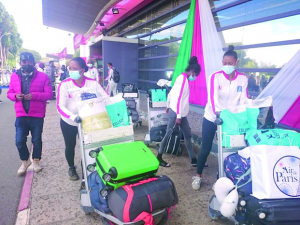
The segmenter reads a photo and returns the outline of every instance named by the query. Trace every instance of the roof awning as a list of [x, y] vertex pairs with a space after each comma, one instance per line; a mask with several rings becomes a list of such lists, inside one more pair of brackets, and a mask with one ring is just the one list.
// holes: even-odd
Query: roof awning
[[93, 24], [100, 11], [101, 12], [106, 12], [111, 6], [120, 1], [116, 0], [42, 0], [43, 20], [44, 25], [79, 34], [86, 34]]

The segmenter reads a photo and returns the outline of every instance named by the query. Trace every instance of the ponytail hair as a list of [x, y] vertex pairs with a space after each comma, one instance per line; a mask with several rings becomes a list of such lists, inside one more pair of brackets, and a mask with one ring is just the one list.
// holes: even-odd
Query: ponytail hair
[[192, 56], [189, 61], [188, 64], [189, 64], [187, 68], [186, 67], [185, 71], [188, 72], [192, 70], [194, 70], [194, 71], [197, 77], [200, 74], [201, 68], [199, 64], [196, 56]]

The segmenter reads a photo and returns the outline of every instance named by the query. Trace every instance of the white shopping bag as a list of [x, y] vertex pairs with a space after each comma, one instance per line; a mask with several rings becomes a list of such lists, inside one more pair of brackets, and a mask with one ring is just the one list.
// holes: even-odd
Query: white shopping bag
[[289, 198], [300, 198], [300, 149], [296, 146], [276, 146], [260, 145], [258, 146], [250, 146], [251, 154], [251, 163], [252, 185], [253, 196], [259, 199]]

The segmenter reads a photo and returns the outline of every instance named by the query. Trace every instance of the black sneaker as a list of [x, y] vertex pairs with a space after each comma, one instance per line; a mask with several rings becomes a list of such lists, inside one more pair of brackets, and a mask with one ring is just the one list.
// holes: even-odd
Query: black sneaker
[[80, 179], [79, 178], [79, 177], [76, 171], [76, 170], [75, 166], [74, 168], [69, 168], [68, 175], [69, 173], [69, 179], [73, 181]]
[[197, 159], [196, 158], [192, 158], [191, 163], [192, 168], [193, 167], [197, 167]]
[[162, 159], [159, 159], [159, 165], [163, 167], [170, 167], [170, 164], [166, 162]]
[[2, 104], [4, 102], [0, 100], [0, 104]]

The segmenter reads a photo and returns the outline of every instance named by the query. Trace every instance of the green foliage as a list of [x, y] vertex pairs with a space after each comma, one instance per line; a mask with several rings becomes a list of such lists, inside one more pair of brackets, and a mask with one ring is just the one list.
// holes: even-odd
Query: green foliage
[[[11, 63], [16, 60], [14, 59], [18, 53], [18, 52], [21, 47], [23, 42], [21, 38], [20, 39], [20, 34], [18, 33], [17, 26], [14, 20], [13, 16], [10, 15], [6, 10], [3, 4], [0, 1], [0, 38], [3, 34], [0, 45], [1, 43], [0, 51], [2, 51], [3, 55], [3, 61], [5, 66], [7, 63]], [[8, 34], [9, 32], [9, 35], [5, 35], [4, 34]], [[9, 55], [12, 54], [12, 56]], [[8, 62], [5, 61], [8, 60]]]
[[74, 52], [73, 58], [78, 57], [80, 57], [80, 48], [76, 49], [75, 54]]
[[41, 56], [38, 52], [34, 50], [30, 50], [23, 48], [21, 48], [20, 51], [20, 53], [25, 52], [29, 52], [33, 54], [36, 64], [37, 63], [41, 60]]

